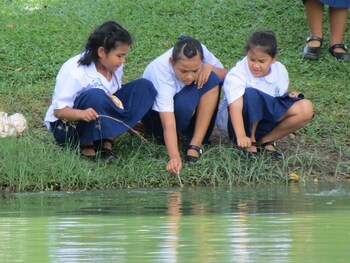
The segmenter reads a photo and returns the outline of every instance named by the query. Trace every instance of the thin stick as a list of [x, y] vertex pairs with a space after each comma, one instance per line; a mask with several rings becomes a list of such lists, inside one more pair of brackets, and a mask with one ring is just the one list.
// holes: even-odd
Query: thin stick
[[123, 124], [124, 125], [128, 128], [134, 133], [144, 142], [148, 143], [148, 142], [139, 132], [135, 130], [131, 127], [122, 121], [118, 119], [105, 115], [99, 115], [99, 117], [103, 117], [108, 118]]
[[183, 186], [180, 176], [180, 175], [179, 171], [176, 175], [177, 177], [181, 188], [183, 188]]

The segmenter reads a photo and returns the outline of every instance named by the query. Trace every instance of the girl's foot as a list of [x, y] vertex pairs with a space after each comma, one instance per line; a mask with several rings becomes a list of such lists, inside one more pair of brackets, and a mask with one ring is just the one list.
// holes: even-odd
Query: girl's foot
[[261, 143], [261, 145], [262, 149], [271, 154], [274, 158], [279, 160], [283, 159], [283, 155], [281, 151], [279, 151], [276, 147], [276, 145], [274, 141], [270, 141], [270, 142]]
[[94, 145], [92, 144], [89, 144], [85, 145], [80, 145], [81, 155], [86, 158], [91, 160], [95, 160], [96, 158], [96, 150]]
[[189, 145], [186, 156], [185, 161], [187, 163], [192, 164], [196, 163], [201, 156], [203, 151], [201, 147], [194, 145]]
[[334, 44], [336, 45], [332, 45], [329, 49], [330, 54], [338, 59], [348, 61], [350, 61], [350, 54], [348, 52], [348, 48], [343, 44]]
[[257, 144], [256, 142], [252, 142], [250, 147], [247, 147], [246, 149], [247, 155], [250, 161], [254, 162], [257, 161], [258, 157], [258, 151]]
[[304, 48], [303, 53], [304, 57], [310, 59], [318, 59], [320, 55], [321, 51], [322, 42], [322, 38], [317, 36], [312, 36], [307, 38], [307, 43]]
[[108, 162], [112, 161], [116, 159], [116, 156], [113, 150], [114, 141], [110, 139], [103, 139], [102, 142], [101, 157], [107, 162]]
[[247, 151], [253, 153], [257, 153], [258, 151], [257, 147], [257, 143], [255, 142], [251, 142], [251, 146], [246, 148]]

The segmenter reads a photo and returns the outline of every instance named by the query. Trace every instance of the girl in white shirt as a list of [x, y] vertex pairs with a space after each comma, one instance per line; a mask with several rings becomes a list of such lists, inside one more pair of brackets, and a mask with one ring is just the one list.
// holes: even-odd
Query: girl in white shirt
[[221, 84], [226, 74], [226, 71], [220, 62], [208, 49], [197, 40], [189, 37], [181, 37], [172, 48], [151, 62], [144, 71], [143, 77], [151, 81], [154, 85], [158, 93], [154, 104], [151, 111], [143, 118], [143, 123], [151, 132], [153, 136], [162, 138], [168, 151], [169, 159], [166, 169], [169, 173], [179, 174], [182, 167], [182, 162], [178, 147], [178, 134], [186, 136], [190, 142], [186, 154], [185, 162], [192, 163], [197, 161], [202, 152], [202, 142], [208, 142], [214, 126]]
[[70, 59], [63, 64], [56, 78], [56, 84], [51, 103], [45, 118], [45, 124], [53, 133], [54, 137], [59, 144], [80, 145], [82, 154], [91, 159], [95, 159], [100, 151], [101, 157], [108, 161], [114, 159], [113, 144], [116, 137], [135, 125], [151, 107], [156, 95], [156, 91], [151, 81], [140, 79], [122, 85], [123, 64], [132, 44], [132, 39], [129, 33], [120, 25], [113, 21], [107, 21], [95, 29], [89, 36], [84, 52]]
[[[283, 158], [282, 153], [275, 148], [275, 141], [299, 129], [308, 123], [312, 119], [313, 113], [313, 106], [311, 102], [296, 92], [287, 93], [289, 83], [287, 70], [281, 63], [277, 61], [277, 41], [273, 32], [269, 31], [260, 31], [252, 34], [245, 48], [247, 55], [230, 70], [225, 79], [223, 86], [225, 96], [224, 101], [221, 105], [227, 105], [229, 116], [227, 124], [228, 133], [238, 146], [246, 149], [255, 160], [258, 149], [267, 151], [277, 158]], [[220, 114], [226, 114], [225, 111], [220, 111]]]

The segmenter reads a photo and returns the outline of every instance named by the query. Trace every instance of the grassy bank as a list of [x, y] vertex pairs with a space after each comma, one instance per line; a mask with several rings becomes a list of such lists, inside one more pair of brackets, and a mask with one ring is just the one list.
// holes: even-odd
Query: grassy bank
[[[177, 178], [169, 175], [164, 169], [167, 159], [165, 147], [154, 143], [149, 137], [147, 143], [142, 142], [137, 136], [128, 134], [121, 136], [115, 146], [119, 159], [112, 164], [107, 165], [103, 163], [94, 164], [80, 158], [74, 149], [62, 149], [55, 144], [52, 136], [41, 123], [50, 103], [55, 77], [62, 63], [82, 50], [88, 34], [101, 22], [112, 18], [120, 22], [134, 35], [135, 43], [127, 59], [124, 74], [124, 82], [140, 77], [146, 65], [154, 58], [170, 48], [179, 34], [191, 35], [206, 44], [228, 69], [242, 57], [242, 47], [251, 32], [261, 29], [271, 29], [276, 33], [280, 48], [280, 61], [286, 65], [290, 75], [291, 88], [302, 92], [315, 103], [315, 117], [310, 125], [278, 143], [286, 155], [286, 160], [276, 163], [265, 156], [253, 165], [222, 138], [215, 136], [197, 166], [184, 167], [181, 177], [185, 185], [216, 185], [261, 182], [287, 181], [289, 173], [296, 172], [302, 181], [317, 180], [344, 180], [350, 175], [350, 116], [349, 112], [350, 98], [350, 64], [338, 61], [329, 55], [326, 48], [329, 39], [328, 26], [328, 16], [324, 18], [324, 47], [320, 61], [303, 60], [301, 53], [309, 29], [301, 1], [233, 1], [208, 0], [198, 1], [156, 1], [152, 0], [138, 1], [107, 0], [103, 1], [81, 0], [60, 1], [56, 0], [2, 0], [0, 6], [0, 109], [10, 114], [22, 112], [29, 122], [29, 128], [22, 138], [0, 138], [0, 188], [13, 191], [67, 190], [124, 187], [144, 187], [178, 185]], [[350, 34], [346, 33], [344, 42], [350, 44]], [[346, 32], [350, 32], [350, 22]]]

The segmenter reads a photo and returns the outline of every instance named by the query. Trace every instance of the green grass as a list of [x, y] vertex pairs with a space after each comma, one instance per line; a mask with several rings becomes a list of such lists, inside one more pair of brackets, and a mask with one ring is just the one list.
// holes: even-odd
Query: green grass
[[[10, 191], [38, 191], [117, 188], [124, 187], [151, 187], [178, 186], [177, 178], [164, 171], [167, 160], [166, 148], [153, 142], [143, 143], [138, 137], [127, 134], [120, 137], [115, 146], [119, 158], [114, 164], [94, 163], [81, 159], [74, 149], [62, 149], [55, 144], [52, 136], [41, 123], [50, 102], [56, 75], [62, 63], [82, 50], [88, 35], [94, 28], [105, 20], [112, 19], [119, 21], [133, 34], [135, 42], [127, 60], [124, 73], [124, 82], [140, 77], [146, 65], [153, 59], [172, 46], [178, 35], [183, 34], [198, 38], [218, 57], [228, 70], [242, 57], [242, 50], [247, 37], [255, 30], [268, 29], [275, 31], [279, 43], [280, 61], [286, 65], [290, 75], [291, 88], [302, 92], [315, 103], [315, 116], [310, 125], [296, 133], [296, 138], [283, 139], [281, 144], [286, 156], [286, 160], [277, 163], [266, 157], [253, 164], [241, 156], [238, 150], [218, 140], [208, 147], [197, 166], [185, 166], [181, 174], [184, 185], [228, 185], [288, 181], [288, 174], [293, 171], [300, 175], [303, 181], [349, 178], [350, 170], [350, 117], [349, 113], [350, 97], [350, 64], [338, 61], [329, 55], [326, 49], [329, 38], [327, 10], [324, 19], [324, 47], [320, 61], [303, 60], [301, 53], [309, 29], [301, 1], [242, 1], [203, 0], [199, 1], [105, 0], [69, 0], [65, 1], [51, 0], [1, 0], [0, 8], [0, 109], [10, 114], [21, 111], [28, 120], [29, 128], [22, 138], [0, 138], [0, 188]], [[350, 44], [350, 34], [346, 32], [344, 42]], [[350, 22], [347, 26], [350, 32]]]

